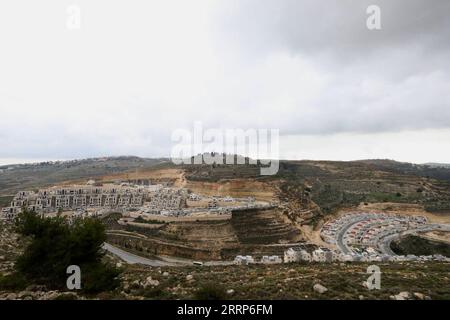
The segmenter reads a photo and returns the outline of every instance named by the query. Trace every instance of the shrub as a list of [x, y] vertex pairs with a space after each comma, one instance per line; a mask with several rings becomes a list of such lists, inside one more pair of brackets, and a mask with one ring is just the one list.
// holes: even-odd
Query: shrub
[[9, 291], [7, 290], [15, 291], [19, 291], [25, 289], [27, 285], [27, 281], [26, 280], [23, 276], [22, 274], [16, 272], [11, 274], [4, 276], [0, 274], [0, 290], [2, 290]]
[[19, 215], [16, 224], [18, 233], [31, 238], [31, 242], [16, 262], [16, 270], [23, 277], [32, 283], [43, 284], [50, 288], [59, 289], [65, 288], [68, 275], [66, 273], [67, 267], [71, 265], [78, 265], [81, 270], [81, 285], [83, 291], [93, 293], [107, 290], [111, 290], [117, 286], [119, 271], [115, 267], [104, 264], [102, 260], [104, 253], [101, 247], [106, 239], [104, 226], [97, 220], [92, 218], [82, 219], [76, 219], [71, 225], [62, 217], [50, 218], [44, 218], [29, 212], [25, 212]]
[[143, 289], [142, 293], [141, 293], [145, 298], [152, 299], [166, 299], [170, 297], [170, 293], [163, 289], [163, 288], [159, 286], [157, 287], [150, 287]]
[[226, 298], [226, 292], [224, 288], [220, 285], [213, 283], [208, 282], [201, 285], [195, 293], [195, 299], [200, 300], [225, 300]]
[[111, 291], [118, 287], [120, 283], [118, 278], [120, 271], [116, 268], [111, 265], [99, 263], [94, 264], [86, 265], [82, 267], [82, 288], [84, 292], [89, 293], [96, 293], [104, 291]]

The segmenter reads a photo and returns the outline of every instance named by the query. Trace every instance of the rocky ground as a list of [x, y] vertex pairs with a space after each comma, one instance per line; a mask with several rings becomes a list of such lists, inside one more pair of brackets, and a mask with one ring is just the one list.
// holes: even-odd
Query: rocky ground
[[311, 264], [296, 264], [238, 266], [171, 268], [150, 268], [135, 266], [129, 266], [123, 275], [123, 287], [120, 294], [125, 299], [195, 299], [204, 296], [205, 291], [225, 299], [385, 299], [400, 300], [417, 299], [421, 300], [430, 299], [450, 299], [450, 276], [448, 272], [450, 264], [432, 262], [430, 263], [411, 263], [379, 264], [381, 271], [381, 290], [369, 290], [365, 282], [369, 276], [366, 272], [368, 264], [359, 263]]
[[81, 296], [76, 293], [72, 292], [48, 291], [44, 287], [34, 286], [29, 286], [24, 290], [17, 292], [0, 292], [0, 300], [73, 300], [86, 299], [85, 297]]
[[11, 223], [4, 221], [0, 220], [0, 274], [6, 274], [10, 273], [14, 266], [14, 261], [16, 257], [20, 254], [20, 248], [22, 248], [22, 242], [18, 236], [18, 235], [13, 232], [13, 227]]
[[[105, 258], [123, 270], [121, 277], [121, 286], [114, 291], [88, 296], [72, 291], [68, 292], [52, 291], [42, 286], [31, 285], [21, 290], [0, 291], [0, 300], [10, 299], [39, 300], [68, 299], [132, 299], [136, 300], [153, 299], [199, 299], [210, 298], [233, 299], [387, 299], [397, 300], [418, 299], [450, 299], [450, 264], [441, 262], [417, 262], [377, 263], [381, 270], [381, 290], [369, 290], [365, 282], [369, 276], [366, 272], [368, 263], [335, 263], [331, 264], [301, 263], [270, 265], [228, 266], [151, 267], [136, 265], [127, 265], [116, 257], [108, 254]], [[0, 277], [12, 272], [15, 259], [23, 246], [23, 240], [13, 233], [12, 226], [0, 221]]]

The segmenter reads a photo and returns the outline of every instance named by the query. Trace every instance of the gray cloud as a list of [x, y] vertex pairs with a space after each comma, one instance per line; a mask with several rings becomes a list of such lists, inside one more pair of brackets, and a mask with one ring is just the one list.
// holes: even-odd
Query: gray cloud
[[[345, 0], [284, 0], [280, 1], [266, 0], [250, 0], [242, 1], [232, 0], [224, 3], [217, 12], [216, 30], [230, 40], [235, 42], [240, 49], [245, 48], [252, 50], [251, 55], [279, 50], [287, 50], [293, 53], [326, 54], [349, 61], [379, 54], [386, 50], [413, 48], [430, 52], [448, 50], [450, 46], [450, 21], [447, 16], [450, 11], [450, 2], [443, 0], [431, 1], [421, 0], [363, 0], [359, 1]], [[369, 5], [377, 5], [381, 8], [382, 29], [375, 32], [366, 28], [367, 15], [366, 10]]]
[[[295, 102], [301, 94], [302, 85], [285, 89], [291, 98], [290, 107], [286, 108], [274, 102], [273, 108], [279, 112], [286, 110], [282, 121], [275, 121], [275, 125], [284, 128], [290, 133], [313, 134], [344, 132], [370, 132], [399, 131], [409, 129], [444, 128], [450, 127], [450, 65], [447, 60], [450, 55], [450, 24], [450, 2], [444, 0], [430, 2], [425, 0], [367, 1], [334, 1], [316, 0], [294, 1], [249, 0], [245, 1], [228, 1], [217, 11], [216, 28], [223, 50], [235, 51], [249, 64], [261, 64], [272, 56], [285, 53], [311, 65], [315, 72], [327, 77], [327, 82], [316, 97], [310, 101]], [[382, 30], [372, 31], [366, 28], [367, 6], [377, 4], [381, 9]]]
[[[445, 0], [360, 0], [250, 0], [136, 1], [131, 5], [124, 1], [79, 1], [82, 14], [82, 28], [78, 31], [68, 31], [65, 26], [67, 2], [29, 1], [29, 11], [23, 12], [22, 4], [7, 2], [0, 4], [0, 37], [3, 41], [0, 56], [0, 157], [71, 158], [110, 154], [167, 155], [171, 149], [170, 133], [178, 127], [191, 128], [194, 121], [202, 121], [205, 127], [248, 128], [279, 128], [282, 135], [314, 135], [322, 137], [339, 134], [362, 135], [392, 132], [416, 132], [432, 129], [436, 137], [450, 127], [450, 18], [450, 2]], [[372, 4], [381, 6], [382, 30], [370, 32], [366, 27], [366, 7]], [[353, 158], [368, 156], [355, 146]], [[442, 151], [435, 149], [436, 158]]]

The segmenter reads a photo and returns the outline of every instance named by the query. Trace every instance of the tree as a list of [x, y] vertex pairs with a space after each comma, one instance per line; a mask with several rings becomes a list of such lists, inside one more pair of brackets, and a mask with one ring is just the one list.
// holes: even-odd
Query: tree
[[17, 230], [21, 235], [30, 237], [31, 241], [16, 263], [16, 271], [25, 277], [28, 281], [38, 284], [43, 284], [50, 288], [59, 289], [65, 289], [67, 276], [66, 271], [69, 265], [78, 265], [81, 269], [81, 280], [82, 290], [91, 293], [114, 289], [118, 284], [117, 276], [119, 272], [116, 268], [102, 261], [105, 252], [100, 248], [106, 239], [105, 228], [99, 221], [93, 218], [76, 219], [70, 224], [63, 217], [47, 218], [41, 217], [31, 212], [25, 211], [19, 215], [16, 224]]

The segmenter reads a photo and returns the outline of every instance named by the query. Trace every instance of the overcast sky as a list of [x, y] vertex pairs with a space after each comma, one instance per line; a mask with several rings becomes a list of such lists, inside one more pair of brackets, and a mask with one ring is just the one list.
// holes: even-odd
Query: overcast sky
[[[177, 128], [193, 129], [194, 121], [201, 121], [205, 128], [272, 128], [280, 130], [280, 157], [294, 159], [321, 159], [342, 160], [384, 158], [413, 162], [450, 162], [450, 1], [446, 0], [189, 0], [174, 1], [168, 0], [74, 0], [0, 1], [0, 163], [27, 161], [81, 158], [111, 155], [169, 156], [172, 147], [171, 134]], [[381, 9], [381, 30], [368, 30], [366, 7], [376, 3]], [[81, 16], [80, 30], [67, 27], [71, 5], [79, 6]]]

